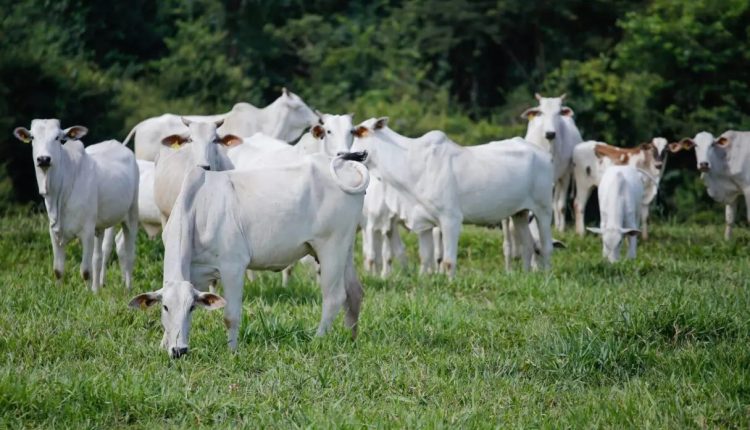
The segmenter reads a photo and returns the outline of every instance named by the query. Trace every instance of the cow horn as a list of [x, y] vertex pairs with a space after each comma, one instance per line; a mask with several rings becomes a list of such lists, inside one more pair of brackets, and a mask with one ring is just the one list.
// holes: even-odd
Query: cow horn
[[543, 98], [537, 91], [534, 96], [537, 101], [541, 101], [542, 97]]

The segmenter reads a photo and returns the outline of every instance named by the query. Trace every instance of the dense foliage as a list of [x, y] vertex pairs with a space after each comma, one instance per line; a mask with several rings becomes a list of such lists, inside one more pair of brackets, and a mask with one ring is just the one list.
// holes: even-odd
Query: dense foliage
[[[525, 125], [517, 114], [533, 103], [532, 93], [567, 93], [584, 137], [628, 147], [660, 134], [672, 140], [705, 129], [715, 132], [750, 127], [750, 96], [746, 74], [750, 67], [750, 4], [745, 0], [646, 1], [574, 0], [531, 2], [520, 0], [407, 0], [335, 1], [184, 0], [109, 2], [77, 0], [2, 0], [0, 18], [0, 153], [7, 172], [0, 172], [0, 199], [28, 201], [37, 195], [26, 147], [12, 140], [9, 130], [36, 117], [60, 117], [65, 124], [80, 123], [91, 127], [90, 142], [113, 137], [122, 139], [133, 125], [145, 117], [165, 112], [210, 113], [225, 111], [240, 99], [262, 106], [275, 98], [283, 85], [298, 93], [310, 104], [326, 112], [355, 112], [360, 119], [376, 115], [389, 115], [396, 130], [412, 135], [441, 128], [460, 144], [476, 144], [523, 133]], [[681, 218], [709, 202], [693, 171], [667, 174], [662, 208]]]

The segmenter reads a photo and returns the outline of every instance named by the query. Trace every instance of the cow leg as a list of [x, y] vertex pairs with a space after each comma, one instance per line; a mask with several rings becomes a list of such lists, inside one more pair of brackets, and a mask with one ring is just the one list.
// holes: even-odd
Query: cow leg
[[442, 272], [443, 250], [443, 241], [442, 232], [439, 227], [434, 227], [432, 230], [433, 242], [435, 251], [434, 252], [435, 266], [438, 270]]
[[253, 282], [256, 280], [256, 276], [254, 272], [254, 271], [248, 269], [245, 273], [246, 277], [249, 280], [247, 281]]
[[93, 279], [92, 283], [91, 288], [94, 293], [98, 292], [101, 285], [101, 280], [103, 277], [102, 259], [103, 261], [102, 252], [102, 245], [104, 237], [104, 232], [100, 232], [94, 235], [93, 257], [93, 269], [91, 270], [93, 273]]
[[368, 273], [375, 274], [378, 268], [380, 257], [380, 248], [382, 245], [378, 234], [370, 222], [368, 224], [363, 230], [363, 252], [365, 269]]
[[340, 252], [341, 243], [333, 239], [323, 245], [322, 249], [315, 249], [321, 265], [321, 286], [323, 299], [322, 308], [322, 314], [319, 326], [315, 336], [323, 336], [330, 328], [336, 316], [341, 308], [344, 304], [347, 298], [345, 278], [346, 272], [346, 266], [349, 262], [348, 254], [351, 249], [347, 249], [345, 253]]
[[525, 271], [529, 271], [531, 266], [531, 260], [533, 252], [533, 241], [530, 234], [528, 224], [528, 211], [524, 210], [513, 215], [512, 220], [514, 228], [514, 234], [516, 241], [520, 246], [521, 255], [524, 269]]
[[648, 224], [649, 215], [650, 209], [650, 204], [642, 204], [641, 207], [640, 220], [640, 224], [641, 236], [644, 240], [648, 240], [649, 235]]
[[513, 256], [512, 251], [512, 243], [510, 225], [510, 218], [504, 218], [501, 223], [503, 238], [503, 251], [505, 267], [506, 272], [510, 272], [512, 269], [511, 265]]
[[121, 271], [126, 290], [130, 291], [132, 287], [132, 278], [135, 259], [137, 233], [138, 231], [138, 219], [137, 206], [134, 206], [131, 210], [126, 221], [122, 223], [122, 228], [117, 237], [117, 253]]
[[51, 240], [53, 255], [53, 271], [57, 286], [62, 285], [63, 275], [64, 275], [65, 263], [66, 258], [64, 244], [60, 243], [56, 240], [56, 237], [51, 228], [49, 230]]
[[461, 230], [461, 219], [457, 220], [449, 220], [441, 223], [440, 227], [442, 232], [443, 257], [442, 266], [442, 273], [444, 273], [451, 279], [455, 278], [458, 247], [458, 243]]
[[593, 188], [590, 184], [584, 184], [583, 181], [576, 181], [576, 195], [574, 200], [575, 224], [576, 233], [580, 236], [584, 236], [586, 231], [585, 228], [585, 220], [584, 216], [587, 202], [590, 197], [591, 192]]
[[353, 258], [353, 252], [350, 251], [346, 268], [345, 277], [346, 298], [345, 305], [346, 312], [344, 321], [346, 327], [350, 329], [352, 334], [352, 338], [356, 339], [358, 328], [358, 321], [361, 308], [361, 304], [364, 294], [362, 286], [355, 269]]
[[724, 237], [727, 241], [731, 239], [732, 230], [735, 222], [737, 205], [737, 198], [725, 206], [725, 222], [726, 224]]
[[408, 261], [406, 253], [406, 249], [401, 237], [398, 220], [394, 217], [391, 223], [391, 228], [389, 232], [389, 241], [391, 245], [391, 248], [394, 259], [398, 261], [401, 268], [405, 270], [408, 266]]
[[571, 174], [564, 174], [557, 182], [553, 192], [554, 208], [554, 218], [556, 229], [562, 233], [565, 229], [566, 222], [565, 217], [565, 210], [571, 177]]
[[385, 232], [378, 232], [381, 237], [381, 262], [382, 266], [381, 273], [381, 278], [386, 278], [391, 274], [392, 268], [392, 260], [393, 260], [391, 244], [389, 238], [390, 231]]
[[536, 224], [538, 231], [539, 241], [538, 245], [539, 249], [539, 257], [540, 262], [537, 266], [543, 270], [548, 270], [551, 266], [551, 257], [553, 249], [552, 226], [552, 215], [548, 212], [538, 211], [534, 213], [535, 215]]
[[628, 253], [627, 258], [630, 259], [635, 259], [636, 257], [637, 243], [638, 234], [631, 234], [627, 236], [628, 244]]
[[434, 258], [434, 245], [432, 232], [431, 229], [418, 232], [419, 238], [420, 271], [420, 275], [429, 274], [433, 272]]
[[224, 322], [227, 329], [228, 345], [231, 351], [236, 351], [238, 344], [238, 335], [241, 321], [242, 311], [243, 281], [243, 269], [236, 270], [221, 270], [221, 276], [226, 304], [224, 308]]
[[291, 264], [284, 269], [283, 269], [281, 273], [282, 275], [282, 279], [281, 283], [282, 287], [286, 288], [288, 285], [293, 269], [296, 264], [296, 262]]
[[102, 264], [100, 276], [100, 284], [103, 285], [106, 283], [106, 272], [107, 268], [115, 243], [117, 235], [116, 236], [117, 231], [116, 226], [113, 226], [104, 230], [104, 235], [102, 245]]

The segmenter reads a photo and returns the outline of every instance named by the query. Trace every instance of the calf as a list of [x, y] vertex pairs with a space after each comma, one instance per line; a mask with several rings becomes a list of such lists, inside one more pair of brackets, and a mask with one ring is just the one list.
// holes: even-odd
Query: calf
[[[350, 154], [334, 158], [318, 154], [290, 164], [221, 172], [208, 172], [195, 168], [188, 174], [163, 234], [165, 246], [163, 289], [137, 296], [129, 304], [134, 307], [146, 307], [160, 302], [162, 306], [163, 346], [171, 357], [175, 358], [187, 353], [192, 310], [197, 306], [212, 309], [223, 307], [230, 349], [236, 350], [242, 308], [243, 275], [246, 268], [262, 270], [279, 270], [311, 253], [320, 262], [323, 309], [317, 335], [321, 336], [328, 330], [342, 305], [346, 307], [345, 323], [355, 337], [363, 291], [353, 267], [353, 242], [369, 178], [367, 169], [355, 160], [362, 160], [364, 154]], [[223, 281], [225, 297], [199, 291], [218, 278]]]
[[80, 239], [83, 250], [80, 271], [86, 285], [96, 292], [104, 282], [106, 268], [102, 261], [102, 249], [103, 231], [109, 227], [121, 224], [125, 238], [118, 247], [118, 255], [126, 288], [130, 290], [132, 283], [132, 270], [135, 258], [135, 244], [138, 222], [138, 168], [133, 153], [117, 141], [106, 141], [85, 148], [80, 140], [88, 131], [85, 127], [75, 126], [62, 130], [58, 119], [34, 119], [30, 130], [22, 127], [15, 128], [14, 135], [22, 142], [31, 143], [39, 192], [44, 200], [49, 220], [49, 230], [53, 251], [55, 275], [59, 282], [64, 274], [65, 256], [65, 245], [75, 237]]
[[618, 158], [611, 159], [612, 155], [605, 150], [596, 149], [596, 153], [598, 157], [602, 158], [601, 179], [599, 183], [598, 192], [600, 211], [600, 228], [589, 227], [588, 230], [594, 233], [602, 235], [603, 249], [603, 256], [610, 262], [617, 262], [620, 257], [620, 250], [624, 236], [628, 238], [628, 258], [636, 258], [637, 236], [640, 232], [638, 227], [643, 196], [643, 187], [641, 175], [635, 167], [628, 165], [617, 165], [610, 161], [618, 161]]

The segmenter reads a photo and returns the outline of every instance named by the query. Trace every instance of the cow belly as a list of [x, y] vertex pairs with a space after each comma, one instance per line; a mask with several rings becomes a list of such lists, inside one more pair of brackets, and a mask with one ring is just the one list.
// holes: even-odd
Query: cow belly
[[310, 246], [304, 243], [295, 245], [287, 244], [271, 241], [265, 241], [265, 243], [254, 243], [252, 246], [253, 252], [248, 268], [255, 270], [281, 270], [312, 252]]

